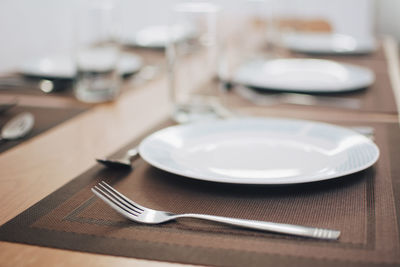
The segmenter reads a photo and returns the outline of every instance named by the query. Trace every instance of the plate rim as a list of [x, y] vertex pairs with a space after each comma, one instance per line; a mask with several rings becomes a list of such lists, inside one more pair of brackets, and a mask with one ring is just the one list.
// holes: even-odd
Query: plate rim
[[[328, 94], [346, 92], [351, 92], [364, 89], [374, 84], [376, 79], [375, 73], [371, 69], [364, 67], [348, 63], [338, 62], [332, 60], [315, 58], [279, 58], [277, 59], [254, 59], [247, 61], [240, 66], [233, 76], [232, 79], [233, 82], [242, 85], [256, 88], [260, 90], [282, 92], [287, 92], [310, 93], [308, 94], [317, 93], [321, 93]], [[315, 61], [338, 64], [345, 68], [348, 71], [356, 71], [360, 73], [363, 72], [363, 75], [367, 75], [369, 77], [362, 83], [358, 82], [357, 84], [349, 85], [346, 86], [342, 85], [337, 86], [323, 89], [322, 87], [318, 86], [310, 87], [306, 87], [310, 89], [306, 89], [305, 87], [298, 87], [289, 85], [277, 87], [267, 85], [258, 83], [244, 81], [238, 78], [240, 71], [246, 65], [253, 64], [261, 62], [257, 64], [264, 64], [268, 62], [272, 62], [272, 63], [284, 60], [289, 62], [302, 61], [309, 61], [307, 62]]]
[[[283, 44], [286, 48], [292, 51], [297, 52], [309, 54], [322, 55], [360, 55], [365, 54], [372, 53], [376, 51], [378, 46], [374, 37], [370, 36], [370, 41], [371, 41], [369, 45], [360, 45], [361, 38], [358, 38], [348, 34], [342, 33], [289, 33], [288, 36], [284, 36], [283, 39], [284, 39]], [[329, 48], [311, 49], [306, 48], [297, 45], [292, 42], [288, 42], [287, 40], [294, 37], [295, 35], [295, 38], [299, 38], [299, 36], [307, 36], [304, 38], [310, 38], [310, 36], [324, 36], [327, 38], [333, 38], [336, 36], [341, 36], [350, 37], [354, 39], [357, 43], [356, 48], [349, 50], [332, 50], [330, 46]]]
[[[200, 122], [196, 123], [170, 126], [159, 130], [151, 134], [142, 140], [138, 148], [139, 153], [143, 160], [152, 166], [166, 172], [186, 178], [209, 182], [214, 182], [226, 184], [237, 184], [260, 185], [284, 185], [299, 184], [323, 181], [333, 179], [335, 179], [359, 172], [373, 166], [379, 158], [380, 154], [380, 149], [373, 141], [359, 133], [348, 128], [333, 124], [324, 122], [302, 119], [284, 118], [270, 117], [266, 118], [258, 117], [246, 117], [242, 118], [237, 118], [222, 120], [215, 120], [204, 122]], [[375, 150], [374, 158], [369, 162], [358, 167], [335, 175], [325, 175], [325, 177], [316, 177], [309, 179], [306, 177], [293, 179], [293, 177], [282, 179], [285, 181], [280, 181], [280, 179], [263, 179], [255, 178], [251, 179], [237, 178], [218, 178], [206, 177], [203, 175], [193, 176], [189, 176], [182, 173], [173, 168], [160, 164], [151, 159], [149, 159], [145, 153], [143, 153], [145, 143], [156, 135], [158, 135], [164, 131], [168, 131], [172, 128], [174, 129], [184, 127], [189, 127], [192, 125], [198, 125], [210, 123], [240, 121], [242, 120], [263, 121], [283, 121], [287, 122], [294, 121], [303, 123], [323, 125], [328, 127], [339, 128], [353, 134], [363, 137], [366, 142]]]
[[[66, 55], [54, 55], [52, 56], [46, 56], [34, 58], [29, 59], [18, 67], [18, 73], [23, 75], [41, 78], [60, 79], [74, 79], [76, 74], [76, 70], [73, 64], [73, 60]], [[45, 60], [49, 60], [52, 62], [62, 61], [67, 60], [64, 62], [72, 63], [71, 68], [71, 73], [66, 74], [66, 73], [58, 75], [54, 73], [48, 72], [49, 73], [39, 71], [38, 65]], [[134, 71], [128, 71], [118, 70], [121, 76], [125, 76], [137, 72], [144, 66], [143, 59], [140, 55], [132, 53], [123, 53], [123, 51], [120, 55], [121, 62], [123, 61], [123, 58], [127, 58], [134, 59], [137, 63], [137, 67], [132, 69]], [[37, 65], [36, 70], [32, 71], [34, 69], [30, 66]], [[120, 62], [119, 65], [122, 65]]]

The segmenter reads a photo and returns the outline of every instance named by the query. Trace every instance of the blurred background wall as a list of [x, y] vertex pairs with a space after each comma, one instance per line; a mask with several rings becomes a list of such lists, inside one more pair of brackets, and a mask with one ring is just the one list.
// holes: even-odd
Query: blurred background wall
[[[73, 20], [72, 16], [74, 8], [80, 0], [72, 0], [68, 1], [62, 0], [1, 0], [0, 5], [0, 72], [10, 70], [18, 66], [28, 58], [71, 52]], [[332, 24], [334, 31], [356, 35], [361, 35], [376, 33], [380, 35], [385, 34], [390, 34], [394, 36], [400, 41], [400, 0], [273, 0], [269, 0], [274, 13], [299, 16], [313, 16], [324, 17]], [[124, 34], [132, 34], [137, 30], [145, 26], [165, 23], [169, 8], [176, 0], [117, 0], [119, 8], [122, 29]], [[240, 0], [214, 0], [228, 9], [234, 9], [240, 5]]]
[[392, 35], [396, 37], [399, 42], [400, 40], [400, 0], [375, 0], [376, 11], [377, 21], [377, 28], [378, 32]]

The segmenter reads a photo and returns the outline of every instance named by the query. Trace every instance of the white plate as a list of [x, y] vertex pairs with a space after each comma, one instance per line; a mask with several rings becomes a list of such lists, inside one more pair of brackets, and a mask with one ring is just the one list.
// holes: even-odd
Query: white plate
[[[126, 37], [122, 42], [127, 45], [130, 45], [147, 48], [162, 49], [166, 47], [169, 41], [169, 36], [170, 32], [169, 26], [165, 25], [156, 25], [147, 27], [139, 31], [132, 37]], [[186, 27], [179, 25], [175, 25], [171, 29], [173, 36], [173, 41], [177, 42], [189, 39], [195, 37], [195, 30], [191, 27]]]
[[291, 33], [283, 35], [283, 42], [284, 46], [294, 51], [307, 53], [324, 54], [364, 54], [372, 52], [376, 50], [376, 40], [372, 37], [358, 38], [348, 35], [333, 33]]
[[379, 156], [379, 149], [371, 140], [362, 135], [348, 129], [328, 124], [309, 121], [282, 119], [245, 118], [220, 121], [213, 121], [175, 126], [163, 129], [149, 136], [143, 140], [139, 147], [140, 156], [150, 164], [165, 171], [191, 178], [209, 181], [228, 183], [247, 184], [290, 184], [319, 181], [339, 177], [360, 171], [369, 167], [375, 163]]
[[315, 92], [329, 93], [351, 91], [364, 88], [369, 86], [374, 82], [375, 78], [374, 74], [371, 70], [361, 67], [353, 65], [334, 62], [334, 61], [314, 59], [284, 59], [266, 60], [258, 59], [247, 62], [240, 67], [233, 77], [233, 82], [252, 87], [264, 88], [271, 90], [304, 92], [311, 93]]
[[[53, 57], [46, 57], [27, 61], [19, 68], [19, 72], [25, 75], [40, 77], [52, 78], [73, 79], [76, 74], [76, 68], [72, 58], [67, 56], [55, 56]], [[143, 64], [141, 57], [136, 55], [132, 54], [123, 53], [118, 64], [118, 68], [121, 75], [128, 75], [139, 71]]]

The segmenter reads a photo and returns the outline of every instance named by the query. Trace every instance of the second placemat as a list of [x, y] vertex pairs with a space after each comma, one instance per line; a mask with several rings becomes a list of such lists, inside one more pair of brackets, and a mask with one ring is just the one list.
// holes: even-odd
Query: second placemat
[[66, 121], [87, 110], [87, 108], [79, 107], [81, 108], [76, 107], [66, 108], [67, 107], [59, 108], [42, 107], [22, 106], [18, 106], [11, 109], [0, 114], [0, 126], [4, 126], [5, 123], [18, 114], [25, 112], [31, 112], [35, 119], [35, 122], [32, 131], [22, 138], [15, 140], [7, 140], [0, 143], [0, 153], [12, 148], [54, 127]]

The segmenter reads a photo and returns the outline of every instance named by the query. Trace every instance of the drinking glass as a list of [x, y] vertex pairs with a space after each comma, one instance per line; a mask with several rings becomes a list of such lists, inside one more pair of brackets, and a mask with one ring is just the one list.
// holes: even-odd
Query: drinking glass
[[269, 60], [274, 59], [280, 56], [278, 52], [278, 41], [277, 39], [278, 31], [276, 23], [275, 4], [275, 0], [248, 0], [239, 2], [235, 8], [224, 13], [224, 20], [220, 60], [220, 65], [219, 76], [224, 85], [225, 93], [223, 94], [223, 106], [233, 114], [238, 113], [243, 113], [240, 109], [249, 103], [238, 93], [248, 89], [244, 84], [236, 84], [234, 81], [239, 69], [250, 62], [257, 60]]
[[75, 60], [77, 72], [74, 91], [76, 98], [84, 102], [101, 102], [113, 100], [119, 95], [121, 82], [121, 78], [117, 70], [117, 63], [119, 58], [120, 50], [117, 40], [117, 22], [114, 3], [111, 1], [100, 0], [96, 1], [88, 1], [81, 5], [77, 11], [75, 30]]
[[209, 2], [193, 2], [183, 2], [174, 6], [170, 15], [168, 39], [169, 39], [166, 52], [168, 67], [168, 85], [172, 103], [172, 118], [181, 123], [214, 118], [219, 117], [216, 110], [219, 105], [219, 84], [217, 81], [217, 73], [219, 65], [219, 55], [218, 24], [219, 7]]

